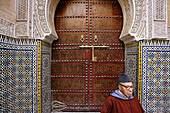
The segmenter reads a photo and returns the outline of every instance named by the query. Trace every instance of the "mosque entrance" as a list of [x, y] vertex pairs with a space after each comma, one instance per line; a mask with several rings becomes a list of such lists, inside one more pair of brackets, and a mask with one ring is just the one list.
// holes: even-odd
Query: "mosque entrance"
[[110, 92], [111, 92], [116, 88], [118, 81], [118, 76], [120, 73], [124, 73], [124, 44], [119, 39], [121, 32], [123, 24], [123, 18], [121, 8], [117, 0], [60, 0], [60, 1], [56, 9], [55, 18], [55, 26], [59, 39], [53, 42], [52, 47], [51, 83], [52, 101], [56, 100], [66, 104], [67, 108], [63, 111], [100, 111], [104, 103]]

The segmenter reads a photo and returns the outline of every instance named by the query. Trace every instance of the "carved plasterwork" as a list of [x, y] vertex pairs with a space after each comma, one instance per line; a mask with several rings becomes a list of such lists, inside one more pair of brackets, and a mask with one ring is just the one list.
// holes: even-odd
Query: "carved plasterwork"
[[[138, 27], [138, 32], [136, 32], [136, 40], [139, 41], [137, 40], [142, 40], [147, 38], [147, 29], [146, 31], [147, 27], [147, 20], [146, 16], [147, 18], [146, 9], [146, 1], [142, 1], [144, 2], [142, 4], [141, 0], [138, 7], [136, 7], [136, 13], [137, 13], [135, 18], [139, 18], [135, 20], [137, 21], [136, 22], [140, 21], [140, 23]], [[136, 3], [137, 5], [137, 1], [135, 1]]]
[[28, 11], [27, 5], [28, 7], [28, 1], [26, 0], [16, 0], [16, 21], [27, 21], [27, 15], [28, 17], [27, 9]]
[[[56, 2], [56, 0], [54, 0], [52, 3], [52, 0], [35, 0], [34, 3], [34, 20], [36, 27], [35, 25], [34, 30], [37, 29], [39, 33], [40, 34], [38, 35], [42, 37], [36, 37], [36, 38], [40, 38], [47, 42], [52, 43], [52, 41], [57, 39], [58, 37], [55, 31], [54, 25], [51, 25], [51, 20], [53, 23], [54, 19], [49, 19], [53, 17], [52, 15], [54, 15], [55, 11], [53, 13], [51, 9], [50, 11], [50, 6], [57, 5], [58, 1], [56, 4], [51, 4], [54, 2]], [[33, 32], [36, 33], [37, 35], [37, 32]], [[35, 34], [34, 35], [35, 37]]]
[[[124, 21], [123, 29], [121, 34], [120, 39], [124, 41], [124, 43], [128, 43], [136, 40], [140, 40], [141, 38], [145, 37], [146, 32], [144, 27], [146, 27], [145, 14], [147, 13], [143, 13], [144, 11], [143, 5], [145, 5], [143, 0], [118, 0], [122, 8], [123, 15]], [[57, 35], [55, 31], [54, 22], [54, 16], [55, 10], [59, 1], [60, 0], [44, 0], [40, 1], [36, 0], [35, 3], [35, 15], [37, 24], [36, 24], [38, 29], [39, 29], [40, 34], [43, 34], [44, 40], [46, 40], [49, 42], [54, 41], [52, 40], [57, 39]]]
[[8, 36], [14, 37], [15, 36], [14, 31], [15, 24], [5, 19], [1, 18], [0, 19], [0, 34], [2, 34]]
[[170, 27], [167, 28], [168, 34], [168, 40], [170, 40]]
[[[127, 43], [131, 42], [135, 40], [139, 40], [141, 37], [143, 38], [145, 34], [146, 33], [141, 33], [139, 30], [142, 30], [142, 32], [146, 29], [142, 28], [146, 26], [142, 24], [145, 23], [146, 23], [143, 18], [144, 18], [143, 15], [147, 13], [143, 13], [143, 7], [144, 3], [143, 0], [118, 0], [121, 6], [123, 14], [124, 22], [123, 29], [120, 38], [122, 40], [126, 43]], [[50, 6], [47, 5], [47, 10], [45, 10], [50, 12], [46, 14], [50, 14], [51, 15], [47, 15], [48, 28], [51, 28], [48, 26], [51, 26], [52, 31], [56, 32], [55, 31], [54, 26], [54, 22], [53, 18], [51, 19], [54, 15], [56, 7], [59, 1], [60, 0], [48, 0], [48, 5], [50, 2]], [[48, 21], [48, 20], [52, 20], [53, 21]], [[138, 37], [139, 39], [137, 39]]]
[[154, 0], [154, 19], [157, 20], [164, 20], [165, 22], [166, 17], [165, 15], [166, 13], [165, 14], [166, 8], [165, 9], [166, 5], [165, 3], [167, 2], [165, 2], [166, 0]]
[[[122, 8], [124, 19], [124, 24], [121, 36], [120, 35], [120, 39], [124, 41], [124, 43], [129, 43], [134, 41], [135, 40], [152, 39], [156, 38], [158, 39], [169, 40], [167, 33], [168, 32], [167, 29], [167, 0], [119, 0], [120, 3]], [[131, 26], [130, 28], [127, 26]], [[128, 21], [131, 20], [133, 21]], [[128, 18], [130, 19], [127, 19]]]
[[29, 7], [28, 8], [28, 15], [29, 13], [28, 18], [28, 35], [30, 38], [33, 37], [33, 4], [34, 4], [33, 0], [28, 0]]
[[128, 43], [132, 42], [136, 40], [140, 40], [146, 38], [146, 17], [145, 19], [146, 15], [146, 8], [145, 4], [146, 6], [145, 0], [118, 0], [122, 8], [124, 20], [124, 24], [123, 29], [121, 34], [120, 39], [124, 41], [124, 43]]
[[152, 32], [153, 28], [152, 25], [153, 27], [153, 17], [152, 13], [153, 9], [152, 10], [153, 5], [152, 0], [148, 0], [147, 3], [148, 3], [147, 6], [147, 14], [148, 12], [147, 19], [148, 24], [147, 22], [148, 25], [147, 27], [148, 31], [147, 29], [148, 37], [149, 38], [151, 38], [153, 34]]
[[47, 7], [47, 2], [46, 4], [47, 0], [40, 0], [42, 1], [38, 0], [35, 2], [37, 2], [36, 6], [38, 13], [38, 18], [40, 22], [40, 26], [41, 26], [43, 32], [46, 33], [50, 33], [49, 27], [47, 23], [46, 16], [46, 11], [45, 7]]
[[40, 33], [40, 29], [39, 31], [38, 26], [36, 22], [36, 18], [35, 17], [33, 23], [34, 21], [33, 31], [33, 37], [37, 37], [38, 38], [42, 37], [41, 34], [43, 33]]
[[16, 19], [15, 32], [15, 36], [18, 37], [23, 38], [28, 37], [28, 29], [29, 31], [28, 27], [29, 29], [28, 24], [29, 26], [28, 19], [29, 14], [28, 11], [29, 8], [27, 7], [31, 5], [29, 4], [28, 6], [28, 1], [30, 0], [17, 0], [16, 3]]
[[154, 0], [154, 8], [153, 6], [154, 10], [154, 30], [153, 34], [154, 32], [153, 38], [164, 39], [162, 38], [167, 38], [167, 21], [166, 19], [167, 15], [166, 17], [167, 12], [166, 5], [167, 1], [165, 0]]
[[[162, 1], [156, 0], [157, 1], [149, 0], [118, 0], [121, 6], [123, 14], [123, 28], [120, 37], [120, 39], [124, 41], [125, 44], [135, 41], [146, 39], [158, 38], [162, 38], [162, 36], [165, 40], [167, 36], [167, 28], [166, 23], [167, 25], [166, 18], [166, 0], [160, 0]], [[36, 0], [32, 1], [28, 1], [29, 6], [29, 14], [30, 14], [28, 18], [29, 20], [28, 33], [29, 37], [33, 32], [33, 38], [38, 38], [50, 43], [51, 43], [58, 38], [57, 34], [55, 30], [54, 21], [54, 16], [57, 5], [58, 4], [60, 0]], [[33, 2], [33, 19], [31, 19], [31, 3], [29, 2]], [[31, 25], [33, 21], [33, 30], [31, 29]]]
[[164, 22], [160, 22], [156, 21], [154, 23], [154, 37], [157, 38], [166, 38], [167, 36], [167, 26]]
[[119, 0], [119, 2], [121, 6], [123, 14], [123, 18], [124, 20], [123, 21], [124, 25], [123, 23], [123, 28], [121, 36], [122, 37], [127, 34], [128, 34], [128, 33], [131, 28], [133, 22], [134, 14], [134, 7], [132, 1], [124, 0]]
[[23, 36], [21, 37], [27, 36], [27, 23], [18, 23], [20, 24], [16, 24], [15, 31], [16, 33], [14, 34], [18, 37]]
[[[57, 5], [58, 5], [59, 0], [50, 0], [47, 2], [48, 6], [47, 4], [48, 10], [47, 16], [48, 14], [47, 18], [49, 18], [47, 20], [49, 24], [49, 28], [51, 29], [51, 33], [50, 37], [54, 37], [56, 40], [58, 37], [56, 33], [56, 32], [54, 24], [54, 17]], [[56, 39], [56, 35], [57, 37]]]
[[144, 17], [143, 16], [145, 15], [142, 14], [144, 10], [143, 11], [144, 5], [144, 0], [135, 0], [134, 2], [135, 6], [135, 10], [134, 8], [135, 12], [135, 14], [133, 23], [132, 28], [130, 32], [133, 33], [137, 33], [139, 29], [139, 28], [141, 25], [141, 21]]

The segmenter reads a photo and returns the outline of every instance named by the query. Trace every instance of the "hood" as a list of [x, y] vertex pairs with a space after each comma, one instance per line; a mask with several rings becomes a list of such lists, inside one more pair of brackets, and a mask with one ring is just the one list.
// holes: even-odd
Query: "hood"
[[129, 100], [134, 98], [133, 94], [131, 97], [127, 98], [121, 93], [119, 89], [114, 90], [116, 91], [110, 93], [110, 95], [123, 100]]

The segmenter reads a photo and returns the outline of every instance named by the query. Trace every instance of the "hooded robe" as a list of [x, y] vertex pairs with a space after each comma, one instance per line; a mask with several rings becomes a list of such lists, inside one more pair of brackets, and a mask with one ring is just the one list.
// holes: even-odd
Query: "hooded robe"
[[115, 92], [110, 93], [110, 95], [106, 100], [102, 110], [101, 113], [143, 113], [145, 112], [142, 107], [141, 103], [139, 101], [136, 96], [131, 96], [130, 98], [126, 98], [120, 91], [119, 89], [116, 89]]

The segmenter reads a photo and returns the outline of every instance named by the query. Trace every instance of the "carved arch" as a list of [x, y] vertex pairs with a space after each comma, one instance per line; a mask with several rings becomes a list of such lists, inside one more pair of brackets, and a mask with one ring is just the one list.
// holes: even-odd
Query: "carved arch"
[[58, 39], [58, 36], [56, 32], [55, 33], [54, 18], [55, 10], [59, 1], [60, 0], [36, 0], [34, 3], [34, 22], [35, 20], [36, 28], [34, 30], [38, 31], [39, 35], [35, 38], [39, 38], [42, 39], [47, 42], [52, 43], [54, 39], [55, 40]]
[[122, 9], [123, 17], [123, 28], [121, 33], [120, 38], [124, 43], [134, 40], [134, 37], [131, 33], [130, 35], [130, 30], [131, 30], [134, 19], [134, 5], [133, 0], [118, 0], [120, 5]]
[[[140, 40], [143, 36], [141, 35], [146, 35], [142, 32], [144, 32], [146, 26], [143, 24], [144, 22], [143, 3], [144, 5], [143, 0], [118, 0], [119, 3], [122, 9], [123, 15], [123, 27], [122, 32], [120, 36], [120, 38], [125, 44], [136, 40]], [[55, 30], [54, 21], [54, 16], [56, 8], [60, 0], [42, 0], [41, 2], [37, 0], [37, 13], [39, 18], [36, 19], [38, 19], [37, 21], [41, 30], [40, 30], [43, 35], [42, 34], [44, 40], [49, 42], [52, 43], [54, 39], [55, 40], [59, 38], [58, 37]], [[42, 10], [44, 7], [44, 13], [43, 10]]]
[[145, 30], [146, 26], [146, 22], [145, 18], [146, 12], [144, 10], [146, 6], [145, 5], [143, 0], [118, 0], [120, 5], [122, 9], [124, 22], [122, 32], [120, 36], [120, 39], [126, 44], [137, 40], [141, 40], [145, 38], [146, 38]]

